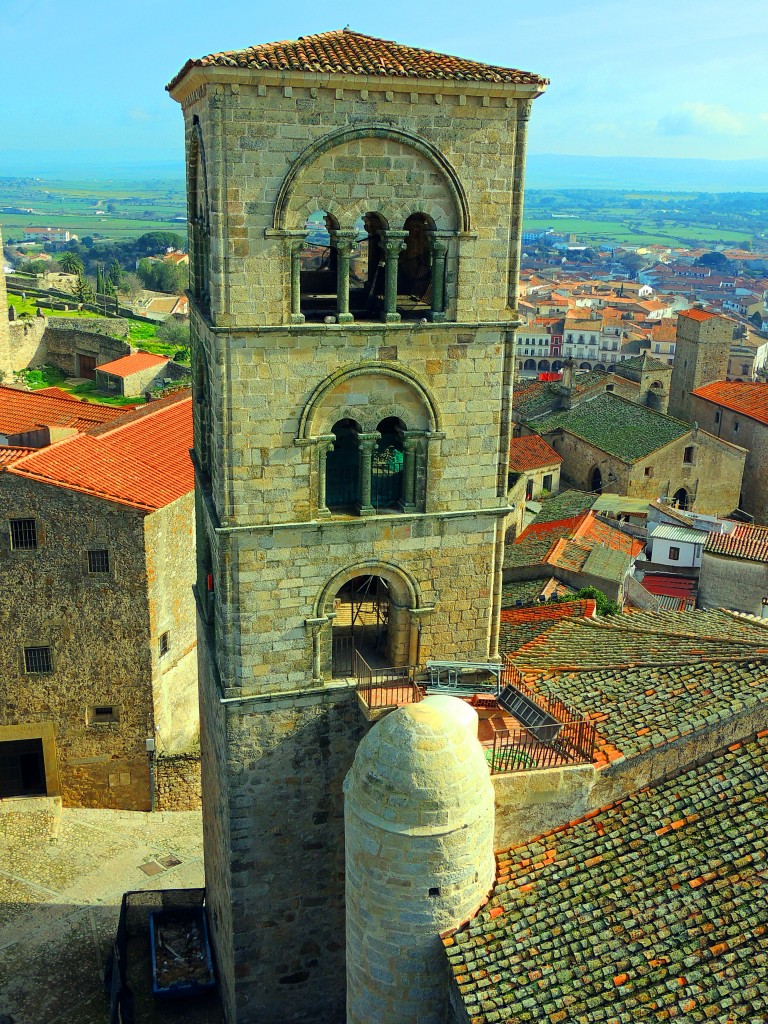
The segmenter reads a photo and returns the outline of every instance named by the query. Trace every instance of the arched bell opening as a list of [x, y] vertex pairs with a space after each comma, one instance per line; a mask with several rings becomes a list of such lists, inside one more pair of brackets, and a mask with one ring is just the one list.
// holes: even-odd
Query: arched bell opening
[[408, 664], [410, 625], [407, 609], [396, 603], [389, 582], [379, 575], [359, 575], [345, 582], [337, 592], [333, 600], [332, 651], [332, 674], [335, 679], [351, 675], [356, 651], [371, 668], [395, 667]]
[[372, 460], [372, 475], [371, 500], [375, 510], [394, 509], [400, 508], [403, 496], [405, 422], [396, 417], [388, 417], [378, 424], [376, 431], [380, 434]]
[[325, 500], [327, 508], [332, 511], [344, 511], [353, 512], [359, 506], [361, 493], [360, 482], [360, 439], [361, 427], [356, 421], [346, 418], [336, 422], [330, 430], [335, 440], [326, 455]]
[[299, 254], [300, 268], [300, 312], [307, 321], [321, 321], [327, 316], [336, 315], [338, 282], [337, 255], [332, 233], [338, 231], [338, 224], [334, 217], [322, 210], [315, 212], [308, 217], [305, 225], [307, 232], [306, 240]]
[[[419, 319], [428, 316], [432, 310], [433, 288], [433, 243], [435, 222], [428, 214], [416, 213], [409, 216], [402, 227], [407, 234], [404, 240], [404, 246], [399, 255], [397, 278], [397, 310], [404, 319]], [[445, 260], [440, 264], [443, 274]]]
[[357, 220], [354, 227], [355, 246], [350, 257], [350, 289], [349, 298], [350, 310], [356, 319], [379, 319], [384, 309], [386, 264], [382, 244], [382, 232], [386, 232], [388, 224], [385, 218], [377, 212], [368, 212]]

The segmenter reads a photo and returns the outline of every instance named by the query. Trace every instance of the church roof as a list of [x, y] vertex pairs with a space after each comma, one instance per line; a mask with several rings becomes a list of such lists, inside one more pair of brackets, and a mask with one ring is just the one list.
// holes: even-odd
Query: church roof
[[764, 1020], [768, 1007], [768, 936], [761, 904], [765, 887], [768, 774], [768, 736], [765, 731], [750, 741], [735, 743], [711, 760], [498, 855], [498, 881], [489, 901], [469, 924], [443, 939], [456, 987], [472, 1024], [522, 1020], [613, 1022], [636, 1020], [669, 1021], [669, 1017], [727, 1022]]
[[691, 428], [685, 423], [610, 393], [603, 393], [569, 410], [558, 411], [528, 424], [542, 434], [563, 430], [626, 462], [638, 461], [689, 433]]
[[189, 60], [167, 87], [172, 90], [190, 68], [216, 66], [349, 75], [526, 84], [544, 88], [549, 81], [531, 72], [492, 65], [405, 45], [356, 32], [346, 28], [284, 41], [257, 45], [243, 49], [210, 54], [201, 58]]

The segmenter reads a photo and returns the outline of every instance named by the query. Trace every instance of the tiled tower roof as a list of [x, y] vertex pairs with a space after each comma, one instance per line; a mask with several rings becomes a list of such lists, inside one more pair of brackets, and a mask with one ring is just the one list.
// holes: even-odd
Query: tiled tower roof
[[510, 68], [495, 66], [423, 49], [412, 47], [366, 35], [345, 28], [303, 37], [298, 39], [258, 45], [241, 50], [216, 53], [188, 61], [167, 88], [172, 89], [190, 68], [216, 66], [298, 71], [368, 76], [401, 77], [416, 79], [445, 79], [484, 82], [528, 84], [544, 88], [549, 81], [533, 73]]

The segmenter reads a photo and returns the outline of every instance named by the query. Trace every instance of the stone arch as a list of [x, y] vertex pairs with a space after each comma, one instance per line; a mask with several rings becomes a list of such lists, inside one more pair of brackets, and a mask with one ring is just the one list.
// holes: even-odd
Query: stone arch
[[603, 476], [599, 465], [594, 465], [589, 473], [589, 491], [596, 493], [602, 493], [603, 485]]
[[[310, 396], [302, 412], [299, 423], [298, 439], [306, 439], [328, 433], [333, 423], [343, 418], [358, 420], [366, 431], [374, 431], [378, 423], [386, 417], [396, 417], [408, 424], [410, 430], [441, 431], [440, 415], [436, 401], [429, 388], [410, 371], [396, 364], [372, 361], [337, 370], [318, 385]], [[375, 400], [351, 404], [346, 401], [348, 390], [356, 381], [363, 386], [373, 386], [368, 395]], [[378, 389], [383, 382], [389, 382], [389, 388]], [[370, 381], [358, 380], [363, 377], [370, 377]]]
[[548, 372], [550, 369], [550, 362], [545, 359], [541, 359], [538, 364], [538, 370], [541, 372]]
[[685, 511], [689, 509], [691, 504], [691, 498], [688, 491], [684, 487], [680, 487], [673, 495], [673, 503], [680, 509]]
[[533, 359], [526, 359], [522, 367], [525, 371], [536, 371], [536, 361]]
[[[310, 169], [329, 151], [365, 140], [378, 139], [393, 141], [415, 152], [432, 168], [443, 186], [453, 208], [450, 214], [451, 223], [442, 226], [457, 227], [463, 231], [472, 230], [468, 200], [458, 175], [447, 159], [435, 146], [416, 135], [406, 131], [379, 124], [340, 128], [313, 142], [294, 161], [279, 190], [273, 214], [273, 228], [280, 231], [294, 226], [288, 222], [298, 216], [307, 204], [305, 200], [293, 203], [300, 181], [317, 193], [310, 202], [333, 213], [344, 227], [351, 227], [358, 215], [366, 211], [357, 209], [359, 201], [350, 204], [348, 209], [341, 204], [334, 210], [329, 208], [332, 201], [325, 193], [322, 178], [315, 182], [308, 180]], [[423, 201], [417, 209], [430, 215], [438, 224], [444, 220], [446, 212], [440, 202], [436, 202], [434, 208], [424, 208]], [[396, 209], [398, 221], [408, 215], [409, 203], [401, 198]], [[423, 185], [416, 185], [414, 199], [425, 191]]]
[[417, 583], [409, 573], [401, 567], [393, 563], [372, 559], [358, 561], [335, 573], [320, 590], [315, 599], [312, 616], [316, 619], [325, 618], [332, 609], [332, 604], [335, 596], [344, 584], [359, 576], [369, 575], [381, 577], [388, 583], [397, 602], [403, 608], [413, 609], [421, 607], [423, 603]]
[[590, 370], [592, 365], [588, 362], [584, 361], [579, 364], [579, 369], [584, 370]]

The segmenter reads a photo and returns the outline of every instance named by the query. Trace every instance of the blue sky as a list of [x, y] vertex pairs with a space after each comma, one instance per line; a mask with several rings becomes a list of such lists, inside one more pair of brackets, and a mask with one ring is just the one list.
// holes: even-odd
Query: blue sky
[[372, 5], [294, 0], [285, 4], [190, 0], [133, 0], [129, 4], [87, 0], [0, 0], [0, 49], [4, 71], [3, 102], [0, 106], [0, 175], [21, 172], [14, 169], [36, 154], [47, 162], [178, 161], [182, 158], [182, 117], [163, 88], [188, 57], [342, 27], [480, 60], [534, 71], [552, 79], [547, 93], [536, 103], [531, 124], [529, 152], [573, 155], [737, 159], [768, 159], [768, 91], [765, 74], [768, 4], [763, 0], [650, 0], [635, 4], [622, 0], [550, 0], [546, 3], [516, 0], [421, 0], [398, 0]]

